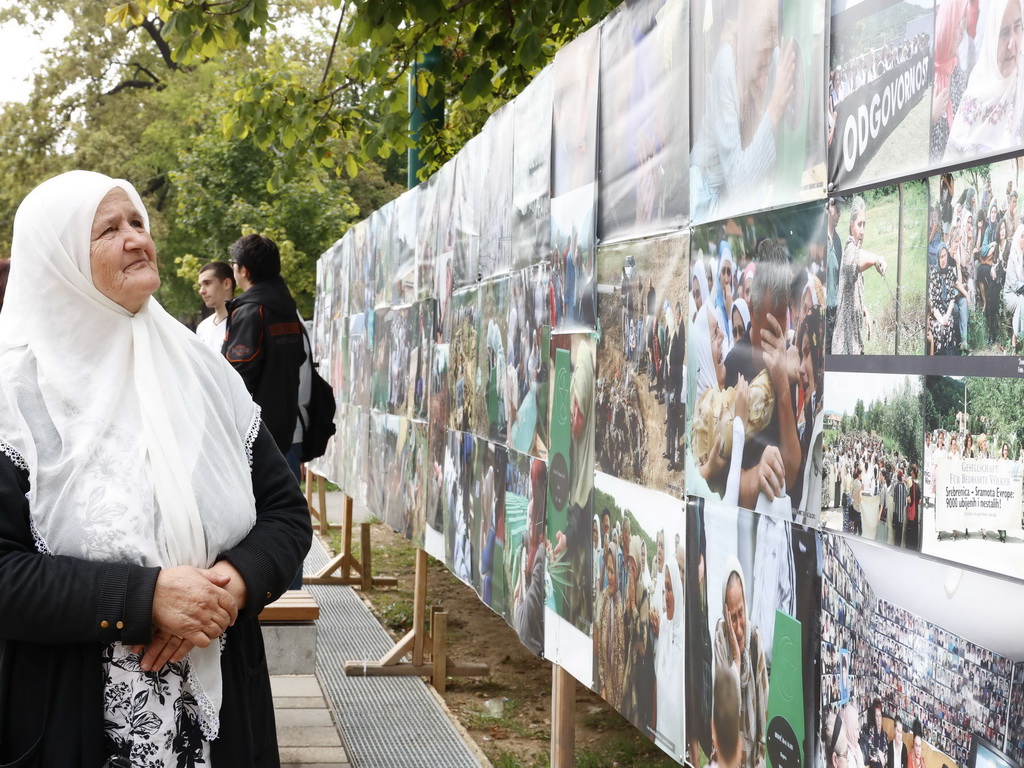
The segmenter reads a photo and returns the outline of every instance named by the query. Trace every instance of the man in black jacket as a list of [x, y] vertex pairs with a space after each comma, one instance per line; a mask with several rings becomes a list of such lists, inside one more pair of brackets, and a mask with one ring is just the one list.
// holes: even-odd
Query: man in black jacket
[[301, 326], [295, 303], [280, 272], [280, 255], [276, 243], [267, 237], [251, 234], [238, 239], [230, 248], [231, 263], [237, 284], [244, 292], [236, 298], [227, 302], [228, 324], [222, 352], [242, 377], [253, 398], [262, 408], [262, 419], [282, 453], [288, 453], [294, 442], [299, 400], [299, 371], [306, 357]]

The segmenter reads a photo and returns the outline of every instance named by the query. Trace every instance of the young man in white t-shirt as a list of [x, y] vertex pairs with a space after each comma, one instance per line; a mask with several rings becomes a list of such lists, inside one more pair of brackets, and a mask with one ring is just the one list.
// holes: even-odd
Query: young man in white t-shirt
[[226, 302], [234, 296], [235, 288], [235, 279], [231, 266], [224, 262], [214, 261], [203, 266], [200, 271], [197, 286], [206, 307], [214, 309], [214, 313], [201, 322], [196, 329], [196, 334], [201, 341], [219, 354], [221, 353], [226, 330], [224, 323], [227, 318]]

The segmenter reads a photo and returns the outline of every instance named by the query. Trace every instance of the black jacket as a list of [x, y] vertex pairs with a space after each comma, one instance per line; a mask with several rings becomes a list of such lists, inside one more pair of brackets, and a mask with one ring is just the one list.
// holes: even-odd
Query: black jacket
[[282, 277], [277, 276], [256, 284], [236, 298], [227, 302], [228, 316], [225, 342], [222, 348], [223, 354], [240, 374], [253, 398], [261, 406], [263, 420], [281, 451], [286, 453], [292, 444], [298, 413], [299, 370], [305, 358], [302, 329], [297, 313], [296, 305]]
[[[108, 758], [104, 748], [102, 646], [118, 639], [127, 644], [145, 644], [150, 640], [152, 600], [159, 568], [87, 561], [69, 557], [42, 555], [35, 548], [29, 523], [28, 474], [0, 453], [0, 745], [0, 766], [26, 768], [100, 768]], [[263, 426], [253, 446], [252, 478], [257, 510], [256, 525], [239, 545], [220, 556], [238, 569], [247, 586], [247, 601], [234, 626], [228, 629], [222, 658], [223, 696], [219, 737], [211, 743], [213, 765], [271, 768], [279, 765], [272, 697], [258, 615], [264, 606], [281, 595], [288, 587], [309, 546], [312, 534], [308, 509], [288, 466]], [[123, 630], [116, 629], [116, 620], [123, 621]]]

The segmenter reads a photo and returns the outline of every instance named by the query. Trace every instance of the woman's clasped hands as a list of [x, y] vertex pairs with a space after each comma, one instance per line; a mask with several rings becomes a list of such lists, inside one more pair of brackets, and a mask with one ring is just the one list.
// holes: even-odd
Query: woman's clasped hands
[[131, 651], [142, 655], [140, 666], [143, 671], [160, 670], [168, 662], [175, 663], [181, 661], [196, 646], [204, 648], [217, 639], [235, 622], [239, 610], [245, 603], [247, 589], [239, 572], [226, 561], [221, 561], [208, 569], [184, 566], [163, 569], [158, 576], [154, 593], [152, 610], [153, 634], [149, 645], [133, 645]]

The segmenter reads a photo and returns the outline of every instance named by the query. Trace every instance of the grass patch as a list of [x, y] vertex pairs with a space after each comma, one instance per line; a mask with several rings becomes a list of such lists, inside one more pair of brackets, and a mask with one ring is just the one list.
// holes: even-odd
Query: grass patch
[[460, 719], [466, 728], [487, 732], [494, 738], [498, 739], [513, 736], [524, 738], [536, 738], [542, 734], [548, 733], [547, 728], [541, 728], [520, 722], [517, 715], [523, 707], [523, 702], [514, 698], [505, 698], [502, 713], [497, 716], [492, 715], [482, 708], [470, 707], [461, 708]]
[[519, 756], [512, 752], [506, 750], [502, 750], [493, 755], [488, 755], [494, 768], [546, 768], [549, 764], [549, 758], [546, 752], [529, 762], [523, 762]]
[[[396, 633], [403, 634], [411, 630], [413, 626], [413, 608], [411, 602], [411, 595], [409, 597], [391, 601], [383, 604], [375, 604], [376, 610], [381, 621], [387, 628]], [[395, 596], [392, 592], [390, 596]]]
[[630, 736], [611, 740], [598, 747], [577, 749], [575, 757], [575, 768], [668, 768], [679, 765], [664, 753], [648, 739], [637, 733]]

